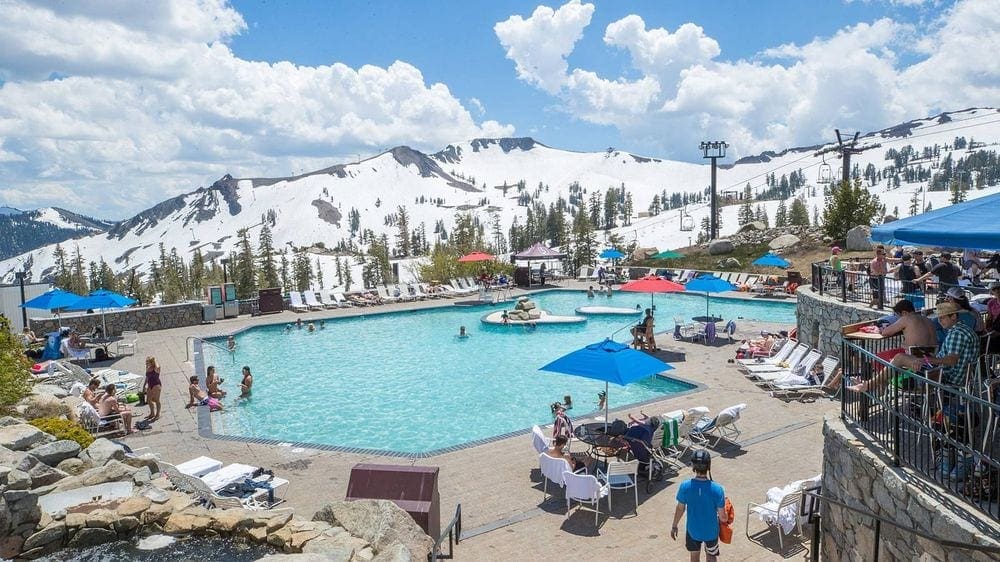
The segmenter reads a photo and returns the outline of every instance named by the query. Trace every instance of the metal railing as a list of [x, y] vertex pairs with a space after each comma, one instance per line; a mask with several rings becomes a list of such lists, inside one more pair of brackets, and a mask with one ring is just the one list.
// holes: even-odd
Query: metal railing
[[[452, 559], [454, 546], [460, 542], [461, 538], [462, 523], [461, 510], [461, 504], [457, 504], [455, 515], [437, 539], [428, 554], [428, 561], [431, 562], [442, 559]], [[447, 537], [448, 544], [448, 554], [440, 553], [441, 547]]]
[[866, 264], [859, 262], [844, 262], [846, 270], [836, 271], [826, 262], [811, 263], [812, 291], [831, 296], [845, 302], [857, 302], [871, 305], [878, 309], [889, 308], [899, 300], [904, 298], [913, 302], [916, 309], [933, 308], [937, 302], [937, 294], [947, 291], [949, 285], [937, 284], [929, 287], [927, 292], [923, 291], [920, 284], [910, 281], [902, 281], [891, 277], [870, 275], [865, 268]]
[[[953, 385], [941, 377], [941, 368], [915, 373], [897, 368], [855, 342], [846, 339], [842, 345], [843, 391], [841, 395], [841, 416], [844, 421], [865, 431], [871, 438], [868, 447], [888, 454], [895, 466], [906, 466], [921, 477], [942, 487], [949, 493], [973, 505], [995, 521], [1000, 521], [1000, 424], [1000, 405], [996, 399], [1000, 387], [1000, 355], [983, 355], [977, 363], [966, 368], [964, 384]], [[849, 390], [850, 380], [870, 380], [868, 393]]]
[[197, 336], [188, 336], [185, 341], [186, 361], [191, 361], [191, 351], [193, 347], [190, 343], [194, 340], [200, 341], [203, 345], [207, 345], [218, 349], [230, 355], [232, 362], [235, 363], [235, 351], [222, 346]]
[[874, 538], [871, 556], [864, 559], [874, 562], [878, 562], [880, 556], [881, 528], [884, 523], [904, 532], [909, 533], [950, 549], [961, 549], [985, 553], [1000, 554], [1000, 547], [996, 546], [968, 543], [940, 538], [917, 529], [900, 523], [892, 519], [878, 515], [870, 511], [854, 507], [835, 499], [824, 496], [820, 493], [820, 486], [803, 490], [799, 516], [806, 516], [812, 529], [810, 552], [810, 557], [813, 562], [818, 562], [820, 558], [820, 541], [822, 510], [822, 503], [826, 502], [860, 515], [870, 517], [874, 522]]

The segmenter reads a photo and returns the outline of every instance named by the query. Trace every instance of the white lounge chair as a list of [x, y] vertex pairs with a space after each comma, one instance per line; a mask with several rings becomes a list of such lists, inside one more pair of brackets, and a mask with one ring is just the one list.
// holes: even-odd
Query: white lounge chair
[[565, 481], [563, 475], [566, 472], [572, 472], [569, 462], [561, 458], [555, 458], [550, 456], [544, 452], [539, 454], [539, 463], [540, 471], [543, 477], [543, 502], [547, 497], [547, 487], [549, 480], [560, 488], [565, 486]]
[[378, 295], [384, 302], [389, 303], [401, 301], [400, 297], [394, 295], [390, 295], [386, 287], [382, 286], [377, 286], [376, 291]]
[[762, 373], [791, 369], [801, 361], [806, 356], [810, 349], [806, 344], [798, 344], [790, 353], [786, 358], [780, 359], [778, 355], [763, 361], [742, 365], [747, 377], [754, 378]]
[[339, 307], [335, 301], [331, 301], [329, 296], [324, 297], [324, 294], [321, 292], [317, 294], [317, 300], [324, 308], [331, 309]]
[[478, 290], [462, 286], [457, 278], [450, 281], [449, 285], [457, 295], [465, 296], [474, 293]]
[[[708, 416], [710, 410], [706, 407], [700, 406], [688, 409], [683, 415], [678, 425], [678, 435], [677, 458], [681, 458], [693, 447], [697, 445], [703, 445], [708, 441], [701, 435], [692, 431], [697, 423]], [[676, 414], [672, 413], [664, 414], [664, 418]]]
[[200, 477], [206, 474], [219, 470], [224, 465], [221, 461], [205, 456], [200, 456], [180, 464], [176, 465], [177, 470], [183, 473], [191, 476]]
[[395, 285], [395, 290], [399, 292], [399, 298], [405, 302], [412, 301], [417, 299], [416, 295], [410, 292], [407, 285]]
[[302, 293], [304, 299], [304, 303], [312, 310], [321, 310], [325, 307], [317, 300], [315, 292], [309, 290]]
[[338, 306], [343, 307], [353, 307], [355, 304], [347, 300], [343, 292], [332, 292], [331, 295]]
[[137, 349], [139, 337], [137, 331], [133, 330], [127, 330], [121, 332], [121, 338], [116, 345], [116, 354], [121, 355], [124, 348], [130, 350], [132, 355], [134, 355]]
[[577, 278], [578, 281], [589, 281], [590, 279], [591, 268], [588, 266], [581, 266]]
[[737, 426], [737, 422], [740, 418], [742, 410], [746, 408], [746, 404], [738, 404], [722, 410], [718, 415], [713, 418], [707, 420], [704, 418], [696, 424], [692, 431], [707, 439], [710, 433], [715, 433], [716, 435], [714, 446], [718, 446], [721, 440], [724, 438], [731, 442], [735, 442], [741, 434], [741, 429]]
[[759, 365], [776, 363], [781, 361], [785, 361], [798, 344], [795, 340], [786, 338], [781, 340], [777, 340], [766, 355], [759, 354], [749, 358], [739, 359], [735, 361], [740, 368], [750, 365]]
[[563, 473], [566, 490], [567, 517], [568, 519], [573, 501], [592, 506], [591, 510], [595, 512], [595, 527], [598, 523], [600, 513], [599, 504], [600, 499], [609, 495], [610, 489], [608, 484], [599, 482], [596, 476], [590, 475], [576, 474], [568, 470]]
[[82, 348], [73, 348], [69, 346], [69, 339], [67, 338], [60, 343], [60, 352], [71, 361], [79, 361], [89, 363], [90, 359], [90, 349], [86, 347]]
[[790, 398], [797, 397], [801, 399], [807, 396], [818, 395], [825, 395], [828, 389], [826, 385], [834, 375], [839, 367], [839, 359], [832, 356], [827, 356], [822, 360], [823, 372], [823, 381], [819, 384], [798, 384], [802, 381], [785, 382], [784, 380], [777, 381], [772, 385], [771, 392], [771, 396], [781, 398]]
[[786, 369], [761, 372], [754, 374], [755, 384], [766, 388], [776, 384], [791, 384], [798, 380], [801, 384], [805, 384], [805, 377], [811, 372], [815, 365], [823, 360], [823, 354], [817, 350], [810, 350], [799, 362]]
[[299, 312], [311, 310], [309, 306], [303, 303], [302, 298], [302, 294], [297, 291], [289, 291], [290, 305], [291, 311]]

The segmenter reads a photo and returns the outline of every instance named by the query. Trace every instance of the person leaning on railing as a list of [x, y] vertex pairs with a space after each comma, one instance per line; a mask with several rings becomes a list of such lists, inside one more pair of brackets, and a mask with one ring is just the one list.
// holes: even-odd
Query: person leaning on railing
[[[938, 320], [946, 331], [946, 336], [935, 355], [922, 357], [906, 354], [897, 355], [893, 360], [893, 365], [915, 372], [941, 366], [941, 381], [944, 385], [957, 386], [964, 385], [967, 368], [977, 361], [979, 346], [978, 337], [969, 327], [959, 322], [958, 315], [962, 309], [952, 302], [946, 302], [939, 305], [936, 310]], [[869, 380], [847, 388], [852, 391], [863, 392], [880, 390], [886, 386], [891, 375], [890, 370], [885, 369]]]
[[930, 276], [937, 276], [938, 280], [938, 290], [939, 294], [945, 294], [950, 287], [954, 287], [959, 285], [959, 279], [962, 275], [962, 270], [958, 266], [951, 262], [952, 257], [949, 252], [942, 252], [940, 256], [941, 260], [939, 263], [930, 268], [928, 272], [915, 280], [919, 283], [924, 282]]

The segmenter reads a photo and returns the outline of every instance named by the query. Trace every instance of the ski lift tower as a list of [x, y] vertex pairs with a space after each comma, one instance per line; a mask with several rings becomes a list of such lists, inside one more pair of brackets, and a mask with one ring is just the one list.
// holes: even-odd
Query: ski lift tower
[[[837, 145], [826, 148], [816, 152], [813, 156], [821, 156], [831, 152], [837, 152], [842, 160], [842, 169], [840, 175], [840, 181], [849, 181], [851, 170], [851, 155], [855, 154], [859, 154], [867, 150], [882, 147], [879, 143], [858, 147], [857, 143], [859, 136], [859, 132], [856, 132], [852, 138], [848, 141], [843, 138], [838, 128], [834, 130], [837, 138]], [[821, 176], [823, 171], [821, 166]], [[823, 164], [825, 166], [825, 158]]]
[[717, 159], [725, 157], [728, 144], [724, 141], [702, 141], [699, 147], [703, 152], [703, 158], [711, 159], [711, 176], [710, 199], [710, 221], [709, 240], [715, 240], [718, 236], [718, 203], [716, 195], [717, 183]]

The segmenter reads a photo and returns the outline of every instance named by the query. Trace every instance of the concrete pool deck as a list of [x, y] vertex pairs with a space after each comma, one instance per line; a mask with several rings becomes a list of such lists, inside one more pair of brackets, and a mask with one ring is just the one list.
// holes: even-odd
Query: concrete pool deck
[[[205, 454], [226, 463], [239, 462], [267, 467], [291, 481], [287, 495], [288, 504], [306, 518], [327, 501], [344, 497], [351, 466], [359, 462], [440, 466], [441, 521], [450, 521], [457, 503], [462, 505], [465, 540], [455, 549], [458, 560], [525, 560], [527, 553], [558, 552], [562, 555], [589, 556], [601, 552], [622, 560], [635, 558], [680, 559], [687, 557], [682, 542], [671, 541], [668, 534], [677, 483], [690, 476], [689, 470], [658, 483], [648, 496], [640, 485], [638, 516], [632, 515], [631, 493], [615, 492], [612, 516], [602, 515], [600, 526], [595, 530], [592, 512], [579, 512], [566, 519], [561, 491], [543, 503], [536, 457], [525, 434], [427, 458], [411, 459], [207, 438], [198, 434], [198, 408], [187, 409], [187, 379], [193, 368], [188, 359], [188, 338], [228, 333], [257, 325], [336, 317], [448, 305], [453, 301], [435, 300], [358, 309], [340, 309], [302, 314], [286, 313], [255, 318], [243, 317], [200, 326], [141, 334], [137, 354], [116, 360], [115, 367], [142, 373], [144, 356], [155, 355], [161, 364], [163, 413], [153, 429], [124, 439], [133, 448], [149, 446], [166, 461], [178, 463]], [[714, 455], [713, 476], [727, 488], [737, 512], [733, 545], [722, 546], [727, 559], [774, 560], [778, 541], [771, 534], [761, 546], [742, 535], [747, 501], [760, 502], [766, 489], [817, 474], [822, 466], [822, 417], [837, 412], [836, 402], [788, 403], [773, 399], [744, 378], [727, 360], [734, 355], [737, 344], [724, 340], [714, 346], [673, 341], [668, 332], [673, 322], [667, 321], [657, 339], [675, 368], [670, 375], [705, 385], [705, 390], [642, 406], [646, 413], [661, 413], [680, 408], [704, 405], [713, 413], [737, 403], [747, 403], [740, 425], [743, 430], [739, 445], [724, 446]], [[757, 337], [761, 329], [788, 328], [769, 323], [741, 321], [736, 338]], [[596, 397], [575, 397], [578, 424], [585, 405], [596, 407]], [[238, 377], [238, 365], [217, 365], [223, 377]], [[563, 288], [586, 288], [588, 283], [563, 282]], [[785, 556], [802, 556], [801, 550], [786, 546]], [[139, 417], [145, 416], [146, 408], [139, 408]], [[454, 413], [473, 416], [475, 412]]]

